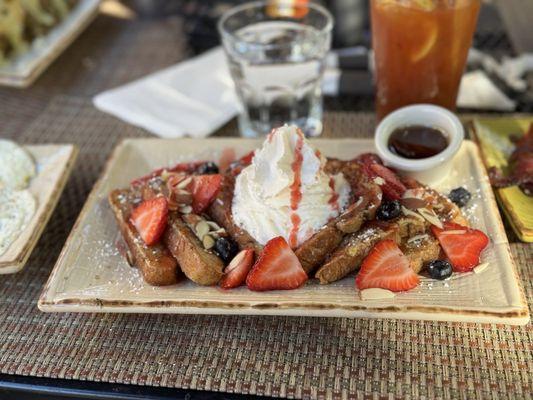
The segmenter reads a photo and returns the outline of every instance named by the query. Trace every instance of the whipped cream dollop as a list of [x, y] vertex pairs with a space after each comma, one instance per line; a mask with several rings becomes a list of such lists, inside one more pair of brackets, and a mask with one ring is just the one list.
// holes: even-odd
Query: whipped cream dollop
[[284, 126], [271, 132], [260, 149], [256, 151], [250, 165], [243, 169], [236, 179], [232, 208], [232, 212], [235, 223], [245, 230], [262, 245], [278, 235], [284, 237], [292, 248], [296, 248], [332, 219], [338, 216], [348, 203], [351, 189], [342, 174], [331, 176], [324, 171], [326, 160], [320, 153], [311, 146], [297, 126]]

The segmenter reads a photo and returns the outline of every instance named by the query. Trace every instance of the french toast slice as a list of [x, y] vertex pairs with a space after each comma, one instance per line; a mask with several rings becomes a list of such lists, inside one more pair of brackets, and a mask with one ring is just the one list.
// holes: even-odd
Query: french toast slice
[[202, 243], [189, 227], [182, 219], [176, 211], [169, 213], [168, 225], [163, 235], [163, 241], [172, 254], [177, 260], [182, 271], [190, 280], [201, 285], [207, 286], [217, 284], [223, 275], [224, 263], [217, 255], [204, 248]]
[[404, 254], [409, 258], [411, 270], [412, 268], [415, 273], [420, 273], [427, 262], [438, 259], [441, 251], [439, 243], [435, 238], [429, 235], [422, 235], [419, 240], [413, 237], [414, 241], [407, 241], [400, 246], [400, 248]]
[[133, 192], [127, 189], [118, 189], [113, 191], [108, 195], [108, 200], [123, 238], [129, 250], [133, 263], [141, 272], [144, 279], [148, 284], [156, 286], [172, 285], [178, 282], [180, 278], [180, 272], [177, 261], [171, 254], [165, 245], [161, 243], [149, 246], [145, 244], [134, 226], [130, 223], [129, 218], [134, 206], [140, 199], [135, 196]]
[[[222, 260], [215, 254], [211, 250], [207, 250], [188, 224], [182, 218], [178, 211], [169, 211], [167, 227], [163, 235], [163, 242], [177, 261], [182, 271], [189, 279], [198, 284], [206, 286], [217, 284], [223, 275], [224, 264]], [[155, 177], [135, 186], [135, 190], [139, 192], [144, 200], [152, 198], [159, 195], [168, 196], [168, 189], [161, 177]]]

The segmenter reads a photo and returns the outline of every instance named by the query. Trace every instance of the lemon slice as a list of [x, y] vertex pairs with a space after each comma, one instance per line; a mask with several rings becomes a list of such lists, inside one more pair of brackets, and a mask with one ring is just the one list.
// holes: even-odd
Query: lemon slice
[[421, 9], [425, 11], [432, 11], [436, 8], [437, 2], [434, 0], [412, 0], [412, 4], [416, 7]]
[[411, 62], [415, 63], [425, 58], [433, 49], [438, 37], [438, 25], [435, 23], [427, 23], [426, 28], [421, 30], [425, 34], [421, 36], [422, 40], [423, 40], [421, 44], [415, 48], [415, 51], [411, 55]]

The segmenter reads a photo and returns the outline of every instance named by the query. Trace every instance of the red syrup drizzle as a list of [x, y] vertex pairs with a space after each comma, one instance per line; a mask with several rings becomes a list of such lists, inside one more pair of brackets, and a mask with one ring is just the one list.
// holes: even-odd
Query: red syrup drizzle
[[330, 177], [329, 184], [330, 189], [331, 187], [332, 193], [331, 197], [328, 202], [334, 211], [339, 211], [340, 208], [338, 200], [339, 199], [339, 195], [335, 190], [335, 182], [333, 177]]
[[298, 132], [299, 134], [295, 149], [295, 158], [291, 166], [294, 176], [294, 180], [290, 187], [290, 197], [291, 217], [292, 228], [289, 237], [289, 245], [293, 250], [298, 246], [297, 237], [300, 227], [301, 217], [296, 213], [302, 198], [301, 185], [301, 176], [303, 160], [303, 156], [302, 152], [304, 141], [302, 132]]

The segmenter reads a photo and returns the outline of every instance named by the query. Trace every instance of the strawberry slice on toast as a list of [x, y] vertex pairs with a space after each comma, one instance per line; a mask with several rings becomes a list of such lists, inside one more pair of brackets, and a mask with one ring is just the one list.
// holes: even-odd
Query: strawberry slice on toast
[[255, 291], [278, 290], [284, 290], [295, 289], [301, 286], [307, 281], [308, 277], [306, 273], [303, 269], [300, 262], [286, 241], [283, 237], [276, 237], [267, 242], [259, 258], [248, 275], [246, 281], [248, 288]]
[[189, 190], [192, 194], [192, 206], [195, 213], [199, 214], [205, 211], [219, 192], [222, 181], [222, 175], [218, 174], [212, 174], [208, 175], [195, 175], [188, 187]]
[[355, 281], [356, 285], [359, 290], [370, 288], [380, 288], [389, 290], [395, 292], [404, 291], [412, 289], [418, 285], [420, 280], [419, 276], [411, 269], [409, 260], [402, 252], [396, 243], [392, 240], [387, 239], [377, 243], [363, 262]]
[[220, 286], [225, 289], [231, 289], [242, 285], [245, 281], [254, 261], [254, 253], [253, 249], [245, 249], [237, 254], [224, 270], [224, 275], [221, 280]]
[[449, 260], [455, 272], [467, 272], [473, 270], [479, 263], [481, 253], [489, 243], [489, 239], [482, 231], [464, 226], [451, 222], [444, 222], [444, 229], [440, 229], [435, 226], [431, 227], [433, 233], [436, 237]]
[[135, 227], [144, 242], [148, 245], [152, 245], [158, 242], [162, 235], [167, 225], [168, 207], [166, 197], [160, 196], [145, 201], [132, 211], [130, 221]]
[[363, 170], [367, 177], [377, 183], [381, 188], [385, 196], [390, 200], [397, 200], [401, 199], [406, 189], [405, 185], [401, 181], [394, 171], [384, 166], [379, 158], [375, 154], [365, 153], [356, 158], [361, 165]]

